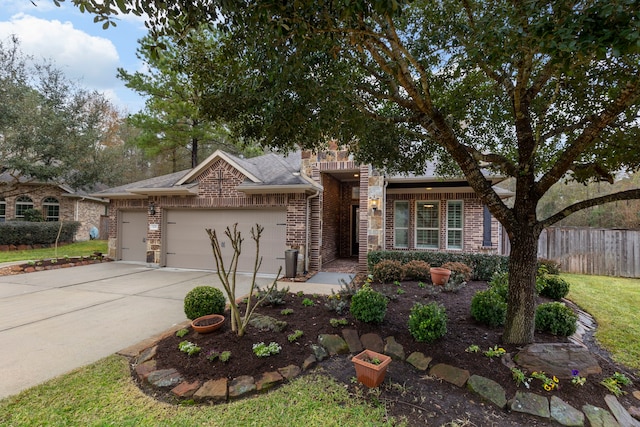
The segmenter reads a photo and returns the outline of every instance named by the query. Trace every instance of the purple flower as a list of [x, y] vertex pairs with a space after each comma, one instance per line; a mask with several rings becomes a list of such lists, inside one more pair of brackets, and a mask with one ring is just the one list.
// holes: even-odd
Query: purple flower
[[571, 373], [572, 371], [572, 376], [578, 376], [579, 372], [578, 370], [572, 370]]

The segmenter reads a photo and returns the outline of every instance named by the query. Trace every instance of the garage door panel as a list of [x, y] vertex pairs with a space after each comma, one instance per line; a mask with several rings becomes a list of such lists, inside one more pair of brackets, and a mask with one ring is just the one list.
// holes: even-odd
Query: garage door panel
[[251, 236], [251, 229], [258, 223], [264, 227], [260, 242], [260, 254], [263, 259], [259, 272], [263, 274], [276, 274], [280, 265], [284, 265], [284, 255], [286, 236], [286, 211], [267, 210], [258, 212], [242, 210], [215, 210], [185, 211], [167, 211], [166, 242], [166, 265], [170, 267], [207, 269], [215, 270], [216, 266], [209, 237], [205, 230], [209, 228], [215, 231], [220, 243], [225, 268], [229, 269], [233, 252], [231, 242], [225, 233], [227, 227], [232, 228], [234, 223], [238, 223], [237, 228], [243, 240], [241, 247], [242, 251], [238, 264], [238, 272], [252, 272], [255, 262], [256, 246]]

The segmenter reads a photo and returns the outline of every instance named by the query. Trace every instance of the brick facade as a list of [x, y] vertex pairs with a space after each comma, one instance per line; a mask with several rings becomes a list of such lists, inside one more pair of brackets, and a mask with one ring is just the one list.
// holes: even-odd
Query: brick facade
[[99, 229], [101, 216], [106, 213], [106, 202], [100, 202], [91, 198], [73, 197], [68, 196], [69, 193], [58, 186], [54, 185], [35, 185], [24, 185], [16, 190], [12, 190], [11, 194], [5, 196], [0, 193], [0, 198], [3, 198], [5, 203], [5, 221], [14, 220], [16, 213], [16, 198], [23, 196], [29, 197], [33, 203], [33, 209], [39, 210], [44, 216], [45, 212], [43, 203], [46, 198], [53, 198], [57, 200], [59, 204], [59, 219], [63, 221], [75, 221], [80, 222], [80, 226], [73, 239], [79, 241], [89, 240], [89, 230], [94, 226]]

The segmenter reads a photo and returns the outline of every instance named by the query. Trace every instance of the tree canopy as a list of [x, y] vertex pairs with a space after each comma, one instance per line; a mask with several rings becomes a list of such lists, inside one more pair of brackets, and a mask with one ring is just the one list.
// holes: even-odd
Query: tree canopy
[[62, 72], [46, 61], [37, 62], [20, 51], [19, 41], [14, 37], [0, 43], [0, 171], [10, 178], [2, 181], [1, 191], [6, 194], [16, 190], [16, 183], [28, 181], [66, 183], [77, 189], [92, 186], [100, 182], [108, 183], [117, 176], [118, 168], [112, 166], [114, 153], [108, 147], [112, 133], [113, 107], [101, 94], [80, 89], [65, 78]]
[[[508, 312], [504, 340], [509, 343], [525, 343], [533, 341], [535, 304], [535, 264], [537, 240], [542, 229], [579, 210], [613, 201], [640, 198], [640, 189], [635, 188], [578, 201], [540, 218], [536, 213], [541, 197], [559, 180], [608, 181], [619, 171], [636, 171], [640, 165], [639, 135], [640, 63], [640, 10], [634, 0], [540, 0], [510, 1], [346, 0], [273, 2], [269, 0], [149, 2], [77, 0], [80, 6], [98, 14], [96, 19], [109, 23], [113, 12], [147, 13], [152, 34], [170, 33], [187, 40], [191, 29], [204, 22], [224, 29], [225, 41], [215, 50], [203, 56], [195, 72], [207, 88], [201, 105], [211, 119], [236, 118], [240, 135], [257, 137], [266, 145], [288, 148], [296, 146], [318, 147], [331, 138], [350, 145], [358, 160], [391, 171], [422, 171], [427, 160], [437, 160], [444, 174], [462, 173], [493, 215], [503, 224], [511, 241]], [[515, 179], [514, 205], [506, 206], [484, 175], [486, 169]]]

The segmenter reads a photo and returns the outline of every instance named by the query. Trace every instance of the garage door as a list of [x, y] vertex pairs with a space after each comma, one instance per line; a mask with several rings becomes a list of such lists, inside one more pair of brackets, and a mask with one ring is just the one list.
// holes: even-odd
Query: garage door
[[147, 246], [146, 242], [147, 232], [147, 211], [122, 211], [119, 236], [120, 246], [120, 259], [124, 261], [146, 262], [146, 256]]
[[258, 223], [264, 228], [260, 242], [260, 254], [263, 258], [259, 274], [276, 274], [280, 266], [284, 269], [284, 255], [286, 239], [286, 210], [168, 210], [167, 214], [166, 231], [166, 245], [165, 262], [168, 267], [216, 270], [216, 267], [209, 238], [205, 230], [208, 228], [215, 229], [220, 241], [226, 268], [228, 268], [233, 252], [229, 239], [224, 233], [227, 226], [232, 227], [234, 223], [238, 223], [238, 228], [243, 238], [242, 251], [238, 264], [238, 272], [252, 272], [255, 260], [255, 243], [251, 237], [250, 229]]

